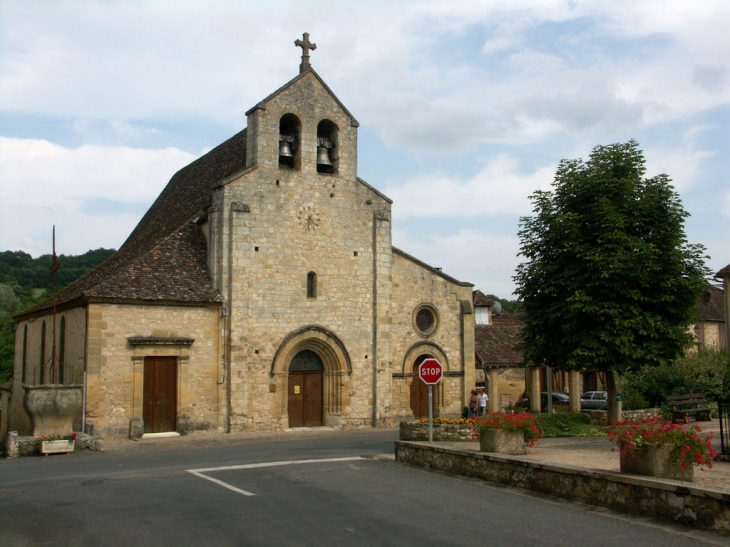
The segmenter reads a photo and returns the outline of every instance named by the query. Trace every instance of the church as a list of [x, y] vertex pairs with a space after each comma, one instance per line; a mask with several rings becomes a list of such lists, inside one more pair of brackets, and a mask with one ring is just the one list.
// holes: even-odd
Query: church
[[305, 33], [295, 44], [303, 49], [299, 74], [247, 111], [247, 127], [176, 173], [116, 254], [50, 300], [17, 315], [16, 350], [9, 428], [29, 435], [33, 426], [23, 404], [26, 390], [36, 386], [69, 384], [81, 387], [83, 403], [73, 426], [106, 438], [204, 430], [232, 432], [310, 427], [386, 427], [427, 414], [428, 390], [416, 373], [424, 358], [437, 358], [445, 374], [434, 390], [435, 415], [459, 415], [475, 382], [474, 311], [471, 283], [459, 281], [392, 246], [391, 200], [357, 175], [358, 122], [311, 66], [308, 53], [316, 47]]

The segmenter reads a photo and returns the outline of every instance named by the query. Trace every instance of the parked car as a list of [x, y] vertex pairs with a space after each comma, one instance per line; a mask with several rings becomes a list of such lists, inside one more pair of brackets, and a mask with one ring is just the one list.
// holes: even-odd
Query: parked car
[[[552, 404], [553, 408], [560, 407], [564, 407], [567, 409], [569, 402], [569, 397], [567, 394], [559, 392], [552, 392]], [[548, 396], [547, 392], [541, 392], [541, 408], [543, 412], [547, 410], [547, 406]]]
[[591, 391], [584, 393], [581, 397], [581, 410], [601, 410], [607, 408], [607, 401], [608, 399], [606, 391]]
[[[553, 408], [560, 407], [568, 408], [569, 395], [559, 392], [553, 392], [552, 395]], [[530, 406], [528, 397], [517, 402], [515, 406], [519, 408], [524, 408], [525, 410], [529, 410]], [[547, 409], [547, 400], [548, 402], [547, 392], [541, 392], [541, 409], [544, 413]]]

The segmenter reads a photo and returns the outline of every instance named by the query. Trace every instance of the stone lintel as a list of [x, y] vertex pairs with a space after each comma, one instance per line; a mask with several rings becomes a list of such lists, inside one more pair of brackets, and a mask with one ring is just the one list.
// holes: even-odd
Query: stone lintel
[[155, 346], [190, 346], [195, 340], [190, 338], [178, 337], [153, 337], [128, 337], [129, 343], [134, 346], [142, 345]]

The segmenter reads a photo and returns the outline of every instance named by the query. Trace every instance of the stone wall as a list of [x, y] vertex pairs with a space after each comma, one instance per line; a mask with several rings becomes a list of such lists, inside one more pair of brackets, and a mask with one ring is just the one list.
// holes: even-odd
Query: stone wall
[[[433, 440], [442, 442], [463, 441], [474, 441], [472, 428], [467, 424], [445, 424], [433, 423]], [[417, 422], [401, 422], [399, 428], [399, 436], [400, 440], [415, 441], [428, 441], [429, 435], [429, 424]]]
[[723, 534], [730, 535], [730, 494], [694, 485], [690, 488], [682, 484], [595, 470], [584, 470], [558, 467], [529, 462], [506, 456], [440, 447], [396, 440], [395, 447], [396, 461], [507, 485], [541, 492], [549, 495], [613, 509], [618, 511], [682, 524]]

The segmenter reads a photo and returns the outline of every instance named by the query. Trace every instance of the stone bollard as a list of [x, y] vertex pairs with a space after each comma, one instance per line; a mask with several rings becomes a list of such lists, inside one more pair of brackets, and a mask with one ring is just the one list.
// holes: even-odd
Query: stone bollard
[[6, 442], [6, 458], [16, 458], [19, 456], [18, 441], [18, 435], [17, 431], [11, 431], [7, 433]]

